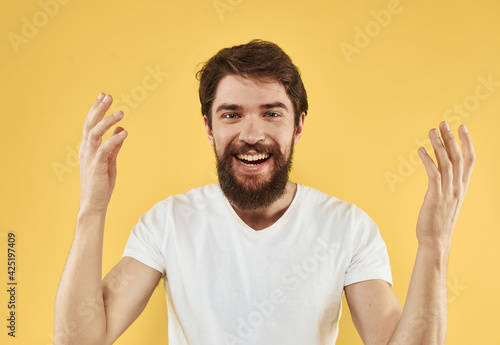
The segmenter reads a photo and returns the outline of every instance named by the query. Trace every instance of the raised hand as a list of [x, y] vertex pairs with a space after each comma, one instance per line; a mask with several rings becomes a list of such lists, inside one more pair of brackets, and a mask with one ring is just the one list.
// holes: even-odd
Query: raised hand
[[102, 136], [107, 132], [110, 127], [114, 125], [123, 118], [123, 113], [119, 111], [110, 116], [103, 118], [112, 103], [112, 97], [101, 92], [89, 112], [85, 120], [83, 131], [82, 140], [79, 151], [79, 156], [81, 180], [81, 189], [80, 210], [105, 212], [109, 203], [115, 184], [117, 172], [116, 167], [116, 161], [118, 153], [124, 141], [127, 136], [127, 132], [121, 127], [116, 127], [111, 137], [102, 144]]
[[419, 149], [419, 154], [424, 164], [429, 178], [428, 187], [417, 221], [417, 236], [419, 244], [446, 251], [450, 249], [452, 232], [468, 187], [474, 163], [476, 159], [471, 138], [464, 125], [460, 126], [458, 130], [462, 149], [461, 153], [456, 140], [447, 123], [442, 121], [440, 129], [444, 142], [442, 142], [436, 129], [430, 129], [429, 135], [435, 154], [438, 163], [437, 168], [432, 159], [427, 153], [423, 147]]

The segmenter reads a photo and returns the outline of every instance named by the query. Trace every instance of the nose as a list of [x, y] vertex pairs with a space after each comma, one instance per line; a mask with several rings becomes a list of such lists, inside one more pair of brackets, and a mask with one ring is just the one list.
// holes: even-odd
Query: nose
[[247, 116], [243, 122], [239, 135], [239, 140], [247, 143], [251, 145], [256, 143], [260, 141], [265, 141], [264, 127], [262, 123], [261, 125], [258, 120]]

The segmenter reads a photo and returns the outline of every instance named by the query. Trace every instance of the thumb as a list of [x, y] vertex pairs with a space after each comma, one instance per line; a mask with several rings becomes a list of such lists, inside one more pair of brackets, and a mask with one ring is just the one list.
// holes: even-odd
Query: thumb
[[[116, 178], [117, 173], [117, 169], [116, 165], [118, 152], [119, 152], [121, 147], [122, 147], [124, 141], [123, 140], [109, 153], [108, 160], [108, 168], [110, 179], [114, 184], [114, 182]], [[122, 127], [118, 127], [114, 129], [113, 135], [115, 135], [125, 130]], [[127, 137], [128, 133], [124, 135]]]

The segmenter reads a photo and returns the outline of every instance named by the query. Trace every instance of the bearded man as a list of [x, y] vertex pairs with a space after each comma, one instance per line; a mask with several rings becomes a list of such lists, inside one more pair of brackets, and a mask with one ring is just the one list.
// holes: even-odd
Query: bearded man
[[[447, 320], [446, 291], [446, 269], [452, 233], [470, 178], [475, 157], [472, 142], [464, 125], [459, 128], [463, 155], [446, 122], [439, 124], [444, 143], [434, 128], [429, 133], [438, 164], [421, 148], [419, 152], [429, 177], [429, 184], [417, 223], [418, 251], [404, 309], [392, 290], [392, 278], [387, 250], [376, 225], [368, 215], [355, 205], [289, 180], [293, 151], [302, 134], [308, 107], [307, 95], [298, 70], [289, 57], [274, 43], [258, 40], [223, 49], [208, 61], [198, 73], [201, 107], [207, 135], [215, 153], [219, 183], [194, 189], [184, 194], [171, 196], [157, 203], [141, 217], [132, 230], [121, 259], [101, 282], [103, 234], [105, 215], [116, 179], [116, 157], [127, 135], [123, 128], [117, 127], [109, 140], [101, 144], [102, 135], [123, 117], [122, 112], [103, 118], [112, 101], [111, 95], [100, 94], [86, 118], [79, 156], [82, 176], [82, 193], [75, 235], [57, 293], [55, 313], [55, 344], [112, 344], [142, 312], [159, 281], [163, 278], [167, 299], [169, 345], [248, 344], [327, 345], [337, 340], [342, 294], [346, 296], [354, 324], [365, 344], [444, 344]], [[75, 311], [74, 305], [92, 304], [93, 317]]]

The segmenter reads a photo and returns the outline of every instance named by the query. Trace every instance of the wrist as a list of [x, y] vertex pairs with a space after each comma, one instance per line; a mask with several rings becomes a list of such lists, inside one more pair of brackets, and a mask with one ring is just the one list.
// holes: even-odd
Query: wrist
[[417, 254], [421, 257], [427, 262], [439, 268], [446, 268], [448, 261], [450, 249], [450, 245], [447, 244], [433, 243], [432, 244], [419, 242]]
[[437, 255], [446, 255], [450, 252], [451, 246], [451, 235], [449, 236], [443, 235], [445, 236], [419, 236], [417, 231], [418, 248], [426, 251], [427, 252], [431, 252]]
[[89, 207], [81, 206], [79, 209], [78, 213], [78, 217], [98, 217], [105, 216], [107, 211], [107, 209], [97, 210], [99, 209], [94, 209]]
[[103, 225], [106, 215], [106, 210], [97, 210], [86, 208], [80, 208], [77, 217], [77, 229], [81, 227], [85, 227], [99, 225]]
[[98, 206], [96, 202], [95, 201], [93, 202], [87, 199], [82, 196], [80, 200], [79, 207], [79, 213], [77, 214], [88, 215], [105, 215], [107, 210], [107, 205], [103, 206]]

